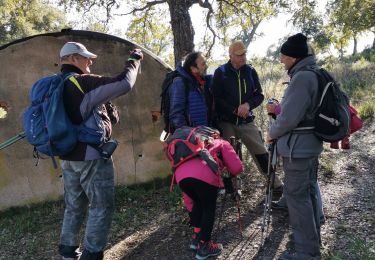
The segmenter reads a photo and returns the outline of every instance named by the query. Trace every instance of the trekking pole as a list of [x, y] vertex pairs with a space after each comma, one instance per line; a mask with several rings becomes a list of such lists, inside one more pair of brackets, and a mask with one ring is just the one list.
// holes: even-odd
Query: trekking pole
[[[234, 182], [235, 190], [233, 194], [233, 199], [235, 200], [238, 214], [238, 220], [241, 237], [243, 236], [243, 225], [241, 217], [240, 198], [241, 198], [240, 185], [240, 179], [236, 177], [232, 179], [234, 180]], [[234, 136], [230, 137], [230, 142], [233, 147], [234, 148], [236, 153], [239, 157], [242, 162], [242, 142], [234, 137], [232, 137]]]
[[217, 229], [217, 234], [220, 230], [220, 226], [224, 210], [226, 202], [226, 198], [227, 194], [225, 191], [224, 196], [224, 198], [223, 198], [220, 211], [218, 220]]
[[[273, 140], [268, 146], [268, 161], [267, 182], [265, 196], [263, 215], [262, 225], [261, 230], [261, 248], [264, 244], [266, 239], [265, 235], [267, 235], [270, 222], [271, 213], [272, 209], [271, 210], [272, 201], [273, 189], [275, 177], [275, 173], [277, 160], [276, 147], [276, 140]], [[274, 115], [269, 115], [270, 117], [270, 125], [272, 119]]]
[[[234, 193], [232, 180], [229, 173], [223, 171], [222, 178], [224, 185], [224, 197], [222, 200], [221, 206], [218, 218], [217, 231], [218, 233], [220, 230], [220, 226], [222, 218], [226, 203], [227, 199], [227, 194], [232, 193]], [[236, 147], [233, 145], [236, 137], [231, 136], [229, 141], [232, 146], [232, 147]]]
[[0, 144], [0, 150], [4, 149], [9, 146], [24, 138], [26, 136], [25, 133], [26, 132], [22, 132], [17, 135]]

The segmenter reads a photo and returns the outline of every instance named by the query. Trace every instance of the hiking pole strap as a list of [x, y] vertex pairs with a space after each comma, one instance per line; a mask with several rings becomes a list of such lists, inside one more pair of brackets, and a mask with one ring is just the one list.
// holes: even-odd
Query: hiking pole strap
[[26, 132], [22, 132], [17, 135], [11, 138], [0, 144], [0, 150], [4, 149], [9, 146], [24, 138], [26, 136], [25, 133]]

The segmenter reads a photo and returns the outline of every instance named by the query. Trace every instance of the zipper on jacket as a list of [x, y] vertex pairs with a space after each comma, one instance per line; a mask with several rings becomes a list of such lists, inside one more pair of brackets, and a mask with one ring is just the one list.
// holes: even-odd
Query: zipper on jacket
[[[238, 82], [239, 98], [239, 105], [242, 103], [241, 98], [242, 100], [241, 91], [241, 86], [240, 73], [240, 69], [237, 74], [237, 71], [236, 73], [238, 78]], [[238, 125], [239, 121], [238, 123], [239, 119], [238, 121], [238, 115], [236, 118], [236, 125]]]

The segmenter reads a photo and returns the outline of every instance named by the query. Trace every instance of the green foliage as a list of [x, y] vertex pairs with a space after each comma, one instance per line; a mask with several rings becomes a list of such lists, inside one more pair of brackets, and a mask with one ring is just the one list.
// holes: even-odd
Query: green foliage
[[169, 193], [167, 193], [167, 197], [166, 199], [170, 208], [170, 209], [175, 211], [180, 210], [183, 206], [182, 199], [182, 194], [180, 189], [176, 186], [172, 191], [173, 192], [169, 192], [169, 187], [166, 187], [168, 188], [164, 190]]
[[2, 0], [0, 3], [0, 45], [16, 39], [21, 38], [35, 34], [53, 31], [57, 31], [65, 27], [67, 23], [65, 18], [65, 14], [54, 7], [43, 3], [39, 0]]
[[355, 59], [359, 58], [357, 57], [363, 58], [368, 61], [374, 63], [375, 63], [375, 47], [371, 48], [368, 48], [364, 49], [361, 53], [356, 55], [354, 58]]
[[257, 29], [260, 23], [275, 16], [287, 6], [288, 1], [283, 0], [269, 1], [262, 0], [246, 1], [228, 0], [230, 1], [218, 1], [218, 7], [215, 13], [215, 18], [217, 26], [217, 30], [221, 33], [220, 38], [223, 45], [227, 47], [233, 39], [241, 39], [247, 47], [255, 38]]
[[165, 182], [161, 183], [162, 187], [156, 188], [153, 183], [137, 186], [128, 187], [122, 186], [116, 187], [116, 209], [114, 215], [114, 221], [119, 225], [127, 225], [132, 222], [136, 225], [141, 224], [142, 220], [147, 219], [158, 214], [157, 211], [161, 209], [165, 209], [169, 212], [181, 211], [182, 206], [181, 193], [178, 187], [174, 187], [173, 191], [169, 193], [169, 187], [162, 184]]
[[292, 19], [293, 25], [301, 29], [304, 34], [309, 37], [313, 37], [321, 31], [323, 23], [323, 20], [321, 16], [317, 11], [317, 0], [296, 0], [293, 6], [293, 10], [294, 10]]
[[168, 20], [169, 16], [160, 16], [160, 13], [168, 13], [166, 9], [162, 9], [159, 7], [155, 7], [148, 10], [142, 15], [135, 15], [133, 20], [131, 22], [126, 33], [126, 37], [131, 40], [141, 45], [150, 50], [154, 53], [159, 56], [167, 57], [172, 52], [173, 48], [173, 44], [172, 33]]
[[[32, 205], [29, 207], [20, 207], [12, 208], [8, 210], [1, 213], [0, 218], [0, 230], [4, 230], [7, 234], [11, 236], [15, 239], [19, 239], [26, 234], [30, 233], [34, 233], [39, 230], [47, 228], [45, 226], [47, 220], [44, 216], [48, 215], [52, 215], [56, 214], [62, 210], [62, 206], [60, 202], [46, 202]], [[59, 218], [55, 218], [55, 223], [59, 222]]]
[[109, 28], [107, 24], [99, 22], [90, 22], [92, 23], [88, 23], [87, 27], [85, 28], [86, 30], [98, 32], [107, 33], [109, 32]]
[[[353, 38], [356, 42], [356, 38], [363, 32], [373, 30], [375, 26], [375, 2], [371, 0], [345, 0], [335, 1], [333, 0], [329, 2], [330, 20], [330, 24], [329, 26], [333, 32], [332, 39], [343, 57], [343, 53], [342, 51], [343, 47], [347, 46], [349, 39]], [[355, 54], [356, 50], [355, 48], [352, 53]]]
[[362, 104], [358, 107], [358, 111], [359, 115], [362, 119], [373, 118], [374, 118], [375, 114], [375, 107], [374, 103], [367, 102]]
[[353, 235], [355, 236], [348, 236], [350, 239], [350, 243], [349, 248], [345, 251], [347, 252], [343, 253], [339, 252], [338, 254], [333, 256], [332, 259], [338, 260], [351, 259], [357, 259], [366, 260], [375, 259], [375, 252], [374, 254], [375, 247], [375, 243], [373, 242], [369, 242], [364, 239], [357, 237], [359, 236]]
[[359, 103], [363, 102], [367, 100], [372, 100], [375, 98], [374, 94], [375, 88], [375, 75], [373, 72], [375, 68], [375, 64], [369, 62], [364, 59], [361, 59], [353, 63], [350, 60], [346, 62], [340, 62], [336, 59], [332, 59], [326, 62], [322, 65], [332, 71], [344, 89], [349, 95], [352, 103]]
[[374, 13], [375, 6], [375, 2], [371, 0], [343, 0], [339, 1], [330, 1], [331, 21], [336, 25], [342, 25], [345, 32], [349, 31], [354, 34], [367, 30], [369, 30], [375, 26], [375, 11]]
[[[373, 117], [375, 113], [375, 105], [371, 105], [375, 99], [375, 74], [373, 73], [375, 70], [375, 63], [367, 61], [363, 56], [355, 62], [352, 61], [352, 57], [341, 60], [331, 56], [319, 62], [319, 65], [332, 72], [350, 98], [350, 102], [356, 107], [359, 112], [360, 117], [364, 119], [369, 117]], [[286, 86], [282, 83], [288, 81], [288, 78], [282, 65], [278, 62], [276, 56], [275, 61], [263, 59], [255, 59], [251, 61], [258, 73], [263, 90], [266, 99], [273, 97], [281, 100]], [[261, 106], [254, 111], [256, 115], [256, 123], [266, 132], [266, 124], [265, 124], [267, 116], [264, 111], [264, 107]], [[328, 173], [333, 172], [333, 164], [327, 161], [323, 166]]]
[[[48, 202], [35, 204], [25, 207], [19, 207], [13, 208], [0, 212], [0, 259], [6, 259], [1, 257], [7, 255], [7, 259], [55, 259], [58, 243], [64, 209], [64, 202], [62, 200], [54, 202]], [[120, 186], [116, 187], [115, 194], [116, 205], [110, 234], [118, 234], [130, 226], [135, 230], [143, 228], [159, 217], [163, 214], [167, 214], [170, 221], [179, 220], [175, 216], [183, 215], [181, 193], [178, 187], [175, 186], [172, 193], [169, 192], [169, 185], [164, 185], [171, 180], [160, 180], [159, 183], [155, 182], [148, 184], [130, 187]]]
[[[336, 162], [334, 158], [325, 157], [321, 159], [320, 158], [320, 163], [319, 167], [322, 169], [320, 170], [325, 176], [329, 177], [335, 174], [334, 167]], [[345, 226], [340, 227], [343, 228], [345, 228]]]

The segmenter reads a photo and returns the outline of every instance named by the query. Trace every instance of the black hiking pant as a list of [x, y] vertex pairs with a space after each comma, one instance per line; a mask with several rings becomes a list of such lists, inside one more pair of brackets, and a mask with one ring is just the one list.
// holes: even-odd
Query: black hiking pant
[[205, 241], [209, 241], [211, 238], [211, 234], [213, 229], [215, 217], [216, 204], [218, 188], [200, 180], [192, 178], [186, 178], [180, 181], [179, 185], [183, 192], [185, 192], [194, 202], [191, 214], [190, 215], [191, 224], [192, 226], [201, 228], [199, 239]]

